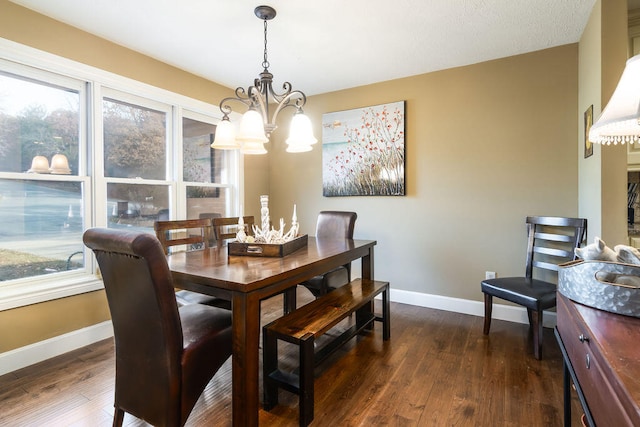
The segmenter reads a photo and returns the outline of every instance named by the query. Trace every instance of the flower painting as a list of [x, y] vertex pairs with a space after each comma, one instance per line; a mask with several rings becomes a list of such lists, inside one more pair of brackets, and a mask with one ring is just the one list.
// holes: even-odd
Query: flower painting
[[404, 170], [405, 138], [404, 101], [392, 103], [344, 111], [323, 114], [322, 127], [323, 177], [323, 196], [405, 196], [405, 174]]

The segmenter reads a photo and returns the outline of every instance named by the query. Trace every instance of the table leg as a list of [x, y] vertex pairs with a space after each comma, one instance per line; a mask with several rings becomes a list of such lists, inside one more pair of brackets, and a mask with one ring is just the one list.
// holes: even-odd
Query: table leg
[[237, 292], [232, 295], [232, 318], [233, 340], [232, 369], [232, 410], [233, 426], [258, 426], [259, 396], [259, 347], [260, 325], [260, 300], [250, 294]]
[[362, 257], [361, 262], [361, 275], [363, 279], [367, 279], [374, 280], [374, 249], [372, 246], [369, 250], [369, 254]]

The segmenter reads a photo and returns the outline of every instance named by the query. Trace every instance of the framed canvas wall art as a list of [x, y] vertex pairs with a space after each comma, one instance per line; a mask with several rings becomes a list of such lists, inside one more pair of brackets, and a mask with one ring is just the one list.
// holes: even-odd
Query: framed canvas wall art
[[405, 196], [405, 101], [397, 102], [323, 114], [322, 127], [323, 177], [323, 195], [328, 197], [343, 196]]

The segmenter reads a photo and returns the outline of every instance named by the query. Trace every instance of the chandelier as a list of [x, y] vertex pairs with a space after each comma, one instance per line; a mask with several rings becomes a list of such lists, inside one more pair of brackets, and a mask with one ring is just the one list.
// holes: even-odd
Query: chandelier
[[[302, 108], [306, 102], [306, 96], [301, 90], [293, 90], [290, 82], [283, 83], [283, 92], [279, 94], [274, 91], [272, 86], [273, 76], [268, 70], [269, 66], [267, 50], [267, 22], [276, 16], [276, 11], [272, 7], [263, 5], [255, 8], [254, 12], [256, 16], [264, 22], [264, 43], [263, 70], [253, 84], [246, 89], [239, 87], [235, 89], [235, 97], [229, 97], [222, 100], [219, 107], [223, 115], [222, 121], [217, 125], [214, 141], [212, 147], [218, 149], [240, 149], [243, 154], [263, 154], [267, 152], [263, 144], [268, 142], [272, 132], [277, 128], [276, 121], [278, 115], [284, 108], [293, 107], [296, 111], [291, 121], [290, 132], [286, 140], [287, 146], [286, 152], [303, 152], [312, 150], [311, 145], [317, 142], [312, 131], [311, 121], [304, 113]], [[235, 127], [229, 119], [232, 109], [227, 103], [231, 101], [240, 102], [249, 108], [243, 115], [237, 134]], [[273, 116], [269, 117], [270, 109], [274, 105]]]

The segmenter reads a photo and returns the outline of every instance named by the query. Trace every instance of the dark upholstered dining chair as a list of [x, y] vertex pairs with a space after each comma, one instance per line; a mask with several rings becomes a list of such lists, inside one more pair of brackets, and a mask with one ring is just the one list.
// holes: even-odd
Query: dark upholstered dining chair
[[172, 248], [179, 246], [185, 246], [189, 250], [195, 247], [200, 248], [204, 248], [209, 247], [210, 237], [213, 233], [211, 218], [201, 218], [199, 219], [177, 220], [171, 220], [155, 221], [154, 226], [155, 233], [163, 248], [165, 254], [169, 254]]
[[[521, 277], [510, 277], [487, 279], [481, 282], [481, 289], [484, 294], [484, 304], [485, 312], [483, 334], [488, 335], [491, 323], [493, 296], [518, 304], [526, 307], [530, 326], [533, 333], [533, 348], [536, 359], [541, 359], [542, 353], [543, 311], [556, 306], [556, 295], [557, 285], [549, 280], [553, 279], [557, 282], [558, 264], [576, 259], [575, 250], [585, 239], [588, 220], [579, 218], [547, 217], [534, 216], [526, 218], [528, 238], [526, 257], [525, 275]], [[546, 270], [545, 280], [533, 277], [534, 268], [541, 272]]]
[[156, 237], [150, 234], [116, 229], [95, 228], [85, 231], [83, 238], [84, 243], [95, 254], [103, 279], [114, 330], [116, 370], [113, 426], [121, 426], [125, 411], [155, 426], [183, 426], [200, 395], [211, 379], [232, 353], [231, 312], [219, 308], [197, 304], [178, 307], [174, 295], [173, 281], [162, 246]]
[[[235, 239], [238, 228], [239, 217], [220, 217], [212, 219], [213, 231], [216, 241], [221, 243], [225, 240]], [[245, 227], [245, 233], [248, 235], [253, 235], [253, 226], [255, 221], [254, 216], [243, 216], [243, 220]]]
[[[357, 215], [355, 212], [339, 211], [321, 211], [317, 217], [316, 232], [316, 237], [343, 239], [352, 239], [353, 237]], [[316, 297], [325, 294], [330, 291], [351, 282], [351, 262], [342, 266], [304, 282], [300, 284], [305, 287]]]
[[[186, 247], [188, 251], [193, 247], [204, 249], [208, 248], [212, 241], [216, 241], [213, 237], [212, 218], [205, 218], [182, 220], [171, 220], [157, 221], [153, 224], [156, 235], [162, 246], [165, 254], [169, 254], [171, 249], [177, 247]], [[182, 305], [191, 304], [202, 304], [231, 309], [231, 302], [224, 299], [185, 290], [179, 290], [175, 293], [178, 303]]]
[[[215, 218], [219, 218], [222, 216], [220, 213], [214, 212], [204, 212], [199, 214], [199, 218], [202, 219], [209, 219], [213, 220]], [[209, 237], [209, 247], [213, 247], [216, 246], [217, 242], [215, 234], [212, 227]]]

